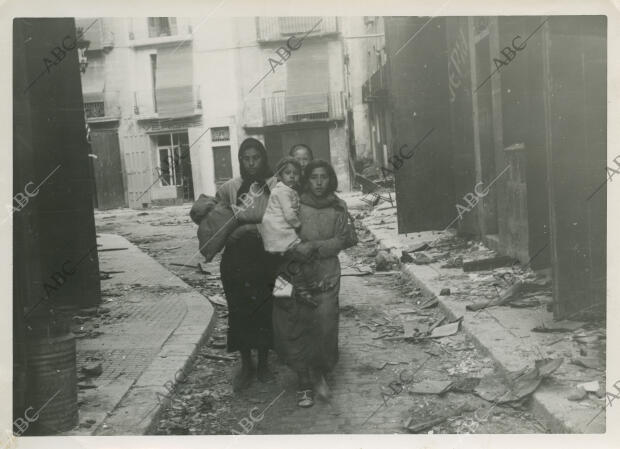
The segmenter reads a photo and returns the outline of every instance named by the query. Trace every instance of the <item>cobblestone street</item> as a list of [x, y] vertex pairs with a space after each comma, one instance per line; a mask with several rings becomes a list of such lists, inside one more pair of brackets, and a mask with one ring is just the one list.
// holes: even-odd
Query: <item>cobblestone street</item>
[[[415, 314], [413, 306], [426, 300], [414, 284], [402, 280], [399, 273], [377, 273], [367, 276], [343, 276], [340, 298], [340, 361], [328, 380], [334, 396], [329, 404], [318, 401], [312, 409], [300, 409], [295, 402], [295, 375], [272, 354], [271, 358], [275, 379], [268, 383], [254, 382], [250, 388], [240, 393], [232, 393], [231, 378], [238, 362], [234, 360], [218, 360], [217, 356], [236, 358], [237, 353], [227, 354], [224, 346], [226, 331], [226, 306], [217, 306], [218, 319], [212, 334], [195, 359], [185, 381], [178, 384], [168, 408], [163, 412], [153, 434], [222, 434], [241, 433], [264, 434], [354, 433], [406, 433], [405, 424], [411, 419], [411, 426], [437, 416], [448, 417], [423, 431], [438, 433], [541, 433], [547, 430], [532, 417], [525, 404], [518, 408], [495, 406], [470, 393], [421, 394], [410, 392], [412, 385], [424, 380], [440, 381], [488, 374], [495, 369], [493, 362], [477, 350], [463, 331], [448, 337], [416, 343], [405, 342], [396, 337], [381, 337], [388, 331], [401, 328], [403, 322], [417, 317], [434, 324], [441, 315], [439, 308], [430, 308]], [[98, 231], [121, 233], [205, 296], [222, 295], [218, 274], [219, 257], [206, 267], [210, 274], [175, 264], [196, 265], [201, 255], [189, 260], [196, 250], [195, 226], [187, 218], [188, 205], [142, 211], [111, 211], [97, 216]], [[347, 267], [362, 262], [367, 263], [374, 250], [374, 242], [365, 242], [346, 252], [341, 258], [342, 266]]]

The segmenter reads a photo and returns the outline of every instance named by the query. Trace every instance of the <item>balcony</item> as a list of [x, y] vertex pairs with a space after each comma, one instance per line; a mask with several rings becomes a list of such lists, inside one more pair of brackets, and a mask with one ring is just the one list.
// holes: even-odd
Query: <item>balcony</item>
[[134, 113], [138, 120], [144, 120], [162, 118], [189, 117], [202, 114], [202, 101], [200, 95], [200, 86], [180, 86], [174, 87], [159, 88], [155, 90], [149, 89], [134, 91]]
[[323, 36], [338, 33], [337, 17], [317, 17], [257, 17], [256, 21], [258, 40], [259, 43], [264, 43], [276, 41], [284, 41], [293, 36], [300, 38], [311, 30], [313, 31], [308, 36]]
[[102, 100], [101, 102], [94, 102], [84, 103], [85, 113], [87, 119], [105, 117], [105, 104]]
[[164, 44], [187, 42], [191, 42], [193, 38], [192, 33], [191, 22], [190, 18], [160, 17], [143, 18], [130, 18], [129, 31], [129, 46], [134, 48]]
[[344, 120], [344, 104], [342, 91], [333, 93], [301, 95], [297, 96], [288, 96], [284, 95], [264, 98], [260, 99], [262, 116], [252, 118], [252, 113], [258, 113], [250, 104], [246, 105], [245, 121], [247, 127], [275, 126], [280, 125], [310, 122], [322, 122], [338, 120]]
[[362, 101], [365, 103], [387, 101], [389, 89], [385, 64], [375, 71], [369, 80], [362, 85]]
[[90, 123], [113, 121], [119, 120], [121, 116], [121, 109], [119, 103], [119, 97], [118, 92], [112, 91], [108, 91], [97, 95], [92, 94], [84, 96], [84, 107], [86, 119]]

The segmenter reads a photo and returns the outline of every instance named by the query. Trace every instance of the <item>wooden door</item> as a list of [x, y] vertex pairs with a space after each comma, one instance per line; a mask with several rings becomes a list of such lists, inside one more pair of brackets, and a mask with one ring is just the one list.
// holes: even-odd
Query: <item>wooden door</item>
[[129, 207], [134, 208], [140, 208], [151, 203], [151, 193], [154, 182], [157, 178], [157, 174], [152, 168], [151, 149], [149, 139], [147, 135], [138, 133], [131, 135], [129, 134], [124, 136], [122, 141], [127, 183], [127, 192]]
[[213, 146], [213, 158], [215, 182], [218, 189], [223, 183], [232, 178], [233, 174], [232, 170], [231, 151], [230, 146]]
[[97, 208], [101, 210], [123, 207], [127, 207], [125, 195], [125, 184], [121, 162], [118, 134], [116, 130], [91, 130], [91, 152], [97, 156], [93, 162], [97, 202]]

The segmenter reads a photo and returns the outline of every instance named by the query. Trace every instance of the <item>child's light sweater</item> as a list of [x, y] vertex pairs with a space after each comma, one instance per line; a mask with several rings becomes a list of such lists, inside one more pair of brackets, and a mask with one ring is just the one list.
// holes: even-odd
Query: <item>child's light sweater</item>
[[259, 228], [263, 241], [265, 250], [272, 253], [282, 253], [301, 242], [295, 230], [301, 226], [299, 218], [299, 197], [296, 191], [279, 181], [271, 191], [267, 207], [263, 216], [262, 222]]

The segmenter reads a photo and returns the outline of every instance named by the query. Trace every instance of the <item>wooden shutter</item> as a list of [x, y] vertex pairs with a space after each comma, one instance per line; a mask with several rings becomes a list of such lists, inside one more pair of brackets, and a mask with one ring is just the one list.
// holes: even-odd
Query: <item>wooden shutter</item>
[[292, 53], [287, 63], [286, 115], [295, 115], [319, 113], [328, 113], [329, 73], [327, 43], [312, 44], [305, 41], [301, 48]]
[[170, 117], [191, 115], [194, 113], [192, 63], [191, 44], [184, 44], [186, 45], [161, 48], [158, 52], [157, 57], [156, 80], [156, 88], [157, 110], [160, 117]]

